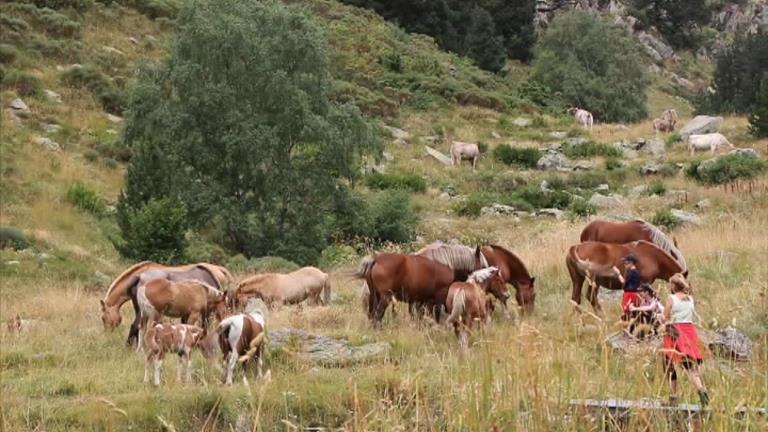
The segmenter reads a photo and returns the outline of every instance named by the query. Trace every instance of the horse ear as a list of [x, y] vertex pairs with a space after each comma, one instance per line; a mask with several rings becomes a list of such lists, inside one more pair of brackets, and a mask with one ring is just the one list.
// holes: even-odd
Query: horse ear
[[481, 249], [479, 245], [477, 247], [476, 245], [475, 256], [478, 257], [481, 255]]
[[530, 282], [532, 286], [536, 278], [535, 277], [531, 277]]
[[673, 236], [672, 238], [674, 246], [677, 248], [679, 247], [678, 244], [678, 242], [676, 236]]
[[106, 305], [104, 300], [102, 299], [101, 301], [100, 299], [100, 303], [102, 311], [104, 311], [106, 309]]

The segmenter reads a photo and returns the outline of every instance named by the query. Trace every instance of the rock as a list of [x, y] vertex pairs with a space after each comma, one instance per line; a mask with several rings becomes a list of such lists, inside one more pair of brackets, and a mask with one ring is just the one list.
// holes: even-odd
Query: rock
[[567, 136], [567, 132], [561, 131], [553, 131], [549, 133], [549, 137], [550, 136], [557, 139], [562, 139], [566, 137]]
[[698, 209], [705, 209], [711, 207], [711, 200], [709, 199], [703, 199], [695, 204], [695, 207]]
[[123, 122], [123, 118], [112, 114], [107, 113], [106, 116], [109, 122], [110, 121], [112, 123], [119, 124]]
[[384, 151], [382, 152], [382, 156], [386, 161], [390, 162], [394, 161], [395, 158], [394, 158], [393, 154], [387, 151]]
[[603, 195], [599, 193], [595, 193], [589, 198], [588, 203], [598, 208], [604, 209], [609, 208], [614, 208], [624, 205], [619, 195], [614, 194], [609, 196]]
[[525, 127], [529, 126], [532, 122], [530, 119], [521, 117], [516, 117], [512, 122], [513, 125], [520, 127]]
[[269, 331], [268, 336], [268, 350], [288, 350], [297, 356], [324, 366], [343, 366], [363, 362], [381, 360], [387, 357], [391, 347], [388, 342], [377, 342], [354, 346], [350, 344], [347, 340], [309, 333], [304, 330], [292, 328], [280, 328]]
[[51, 101], [57, 103], [62, 103], [61, 95], [58, 93], [54, 91], [47, 89], [43, 90], [45, 96]]
[[661, 165], [657, 163], [653, 162], [646, 162], [640, 169], [641, 173], [645, 175], [653, 175], [658, 173], [661, 168]]
[[570, 137], [565, 140], [567, 144], [576, 146], [579, 145], [586, 143], [588, 141], [586, 138], [580, 137]]
[[702, 222], [700, 217], [698, 215], [678, 209], [671, 209], [670, 211], [673, 216], [681, 221], [685, 225], [697, 225], [695, 226], [701, 225]]
[[440, 162], [447, 166], [452, 165], [452, 161], [450, 157], [447, 156], [437, 150], [425, 145], [425, 149], [428, 154]]
[[391, 126], [385, 124], [382, 127], [390, 132], [391, 136], [396, 139], [407, 141], [411, 138], [411, 134], [404, 130]]
[[740, 148], [731, 151], [727, 154], [732, 155], [737, 155], [745, 157], [757, 159], [759, 157], [756, 151], [752, 148]]
[[49, 151], [56, 152], [61, 151], [61, 146], [56, 142], [46, 137], [34, 137], [33, 142]]
[[547, 180], [545, 179], [546, 180], [542, 180], [540, 184], [540, 190], [544, 192], [549, 192], [552, 190], [549, 188], [549, 184]]
[[558, 152], [553, 151], [549, 151], [537, 161], [537, 168], [541, 170], [570, 171], [570, 161], [562, 154]]
[[38, 265], [42, 265], [46, 263], [51, 257], [51, 255], [46, 253], [39, 253], [35, 254], [35, 259], [38, 264]]
[[500, 139], [501, 137], [497, 132], [493, 131], [492, 130], [491, 135], [494, 139]]
[[135, 45], [138, 45], [139, 43], [138, 39], [137, 39], [134, 37], [128, 37], [127, 40], [131, 43]]
[[101, 47], [103, 51], [108, 53], [110, 54], [119, 55], [121, 56], [125, 54], [121, 51], [113, 47], [109, 46], [103, 46]]
[[62, 128], [63, 127], [57, 124], [46, 124], [44, 125], [43, 126], [43, 130], [47, 133], [55, 133], [61, 130]]
[[516, 210], [514, 207], [500, 204], [491, 204], [493, 205], [481, 208], [481, 215], [486, 216], [497, 216], [501, 215], [506, 216], [512, 216], [516, 215]]
[[753, 342], [741, 331], [731, 326], [719, 329], [715, 332], [720, 338], [708, 344], [711, 350], [722, 357], [731, 358], [738, 360], [747, 360], [752, 356], [753, 350]]
[[59, 72], [67, 72], [73, 69], [83, 68], [81, 64], [74, 63], [76, 64], [66, 65], [57, 65], [55, 69]]
[[10, 102], [9, 107], [13, 110], [20, 112], [30, 112], [29, 108], [23, 100], [19, 98], [15, 98]]
[[640, 41], [646, 52], [658, 62], [674, 57], [674, 50], [661, 39], [645, 31], [640, 31], [636, 33], [636, 38]]
[[542, 208], [544, 209], [540, 209], [536, 212], [536, 216], [541, 216], [554, 217], [557, 219], [561, 219], [564, 217], [565, 213], [564, 211], [554, 208]]
[[439, 199], [443, 200], [444, 201], [449, 201], [451, 200], [451, 196], [446, 192], [444, 192], [439, 195]]
[[597, 192], [607, 192], [610, 190], [610, 186], [607, 184], [601, 184], [594, 189]]
[[454, 185], [450, 184], [446, 186], [443, 189], [441, 189], [452, 197], [454, 197], [458, 196], [458, 192], [455, 187]]
[[666, 154], [666, 148], [665, 144], [662, 140], [658, 139], [652, 139], [648, 140], [643, 140], [643, 144], [639, 148], [639, 152], [651, 155], [658, 160], [664, 158]]
[[684, 125], [679, 133], [683, 141], [686, 141], [691, 134], [701, 134], [718, 132], [719, 131], [723, 121], [723, 117], [715, 116], [700, 115], [695, 117]]
[[595, 168], [595, 163], [591, 161], [587, 160], [581, 160], [574, 162], [572, 165], [572, 169], [575, 171], [586, 171], [591, 170]]

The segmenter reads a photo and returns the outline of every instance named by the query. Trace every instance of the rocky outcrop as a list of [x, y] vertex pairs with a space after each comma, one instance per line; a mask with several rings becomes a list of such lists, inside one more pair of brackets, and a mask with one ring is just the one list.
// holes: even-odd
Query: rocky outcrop
[[755, 33], [761, 28], [768, 28], [768, 4], [763, 0], [749, 0], [740, 4], [733, 3], [725, 5], [720, 11], [713, 14], [711, 24], [718, 30], [731, 33]]
[[553, 150], [548, 150], [546, 154], [540, 158], [537, 162], [537, 168], [541, 170], [568, 171], [570, 170], [570, 160], [561, 153]]
[[723, 121], [723, 117], [715, 116], [700, 115], [695, 117], [683, 126], [679, 133], [682, 140], [686, 141], [690, 135], [697, 134], [715, 133], [719, 131]]
[[614, 194], [609, 196], [603, 195], [599, 193], [594, 193], [588, 201], [588, 204], [592, 205], [597, 208], [603, 209], [607, 209], [619, 207], [623, 205], [623, 202], [620, 195]]
[[452, 161], [450, 157], [447, 156], [439, 151], [435, 149], [425, 145], [425, 149], [426, 153], [434, 158], [443, 164], [448, 166], [452, 165]]
[[301, 329], [291, 328], [280, 328], [268, 331], [268, 350], [286, 350], [301, 358], [325, 366], [344, 366], [358, 363], [385, 359], [388, 355], [391, 347], [388, 342], [377, 342], [358, 345], [352, 345], [348, 340], [313, 334]]
[[[712, 352], [720, 357], [739, 360], [748, 360], [753, 354], [753, 343], [743, 332], [733, 327], [729, 326], [714, 331], [698, 327], [697, 332], [703, 345], [707, 346]], [[628, 355], [632, 355], [642, 352], [656, 351], [661, 347], [663, 339], [661, 335], [655, 335], [640, 339], [636, 338], [625, 331], [619, 331], [608, 336], [605, 341], [607, 345], [617, 352]]]
[[481, 215], [486, 216], [516, 216], [517, 211], [514, 207], [500, 204], [493, 204], [486, 207], [481, 207]]

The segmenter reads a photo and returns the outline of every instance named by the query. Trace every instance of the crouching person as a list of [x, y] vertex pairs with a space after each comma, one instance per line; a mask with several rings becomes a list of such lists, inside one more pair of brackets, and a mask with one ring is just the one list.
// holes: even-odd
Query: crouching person
[[159, 387], [162, 362], [166, 353], [176, 353], [179, 357], [179, 365], [177, 369], [177, 380], [182, 382], [182, 373], [184, 373], [184, 382], [189, 382], [191, 378], [191, 353], [193, 349], [201, 349], [201, 344], [206, 336], [203, 328], [194, 325], [180, 324], [156, 324], [148, 329], [144, 335], [144, 339], [146, 350], [146, 357], [144, 379], [144, 383], [149, 383], [150, 363], [154, 364], [154, 385]]

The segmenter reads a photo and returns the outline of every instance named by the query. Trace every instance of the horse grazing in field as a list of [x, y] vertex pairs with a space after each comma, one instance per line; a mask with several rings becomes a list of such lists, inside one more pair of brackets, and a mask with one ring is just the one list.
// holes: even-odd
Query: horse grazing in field
[[481, 325], [491, 316], [487, 314], [487, 303], [492, 300], [485, 293], [491, 293], [497, 296], [506, 294], [506, 283], [502, 277], [498, 268], [491, 266], [477, 271], [470, 275], [466, 282], [455, 282], [450, 285], [445, 303], [446, 309], [449, 315], [445, 324], [452, 326], [459, 341], [460, 350], [465, 352], [468, 348], [468, 340], [476, 321]]
[[104, 299], [100, 301], [102, 314], [102, 319], [105, 329], [112, 330], [119, 326], [122, 320], [120, 309], [125, 302], [132, 301], [135, 317], [128, 334], [127, 344], [131, 345], [138, 341], [138, 333], [140, 314], [139, 305], [137, 299], [137, 292], [138, 286], [145, 283], [154, 278], [164, 278], [171, 281], [196, 280], [206, 283], [220, 290], [224, 290], [233, 279], [227, 268], [207, 263], [202, 263], [173, 267], [152, 262], [144, 261], [131, 266], [115, 279], [108, 288]]
[[703, 151], [710, 150], [713, 156], [718, 148], [736, 148], [728, 140], [725, 136], [719, 133], [710, 133], [708, 134], [698, 134], [690, 135], [687, 139], [688, 148], [692, 157], [696, 151]]
[[249, 299], [245, 313], [233, 315], [221, 321], [211, 336], [217, 338], [224, 357], [225, 367], [225, 374], [223, 381], [228, 385], [232, 385], [235, 366], [239, 363], [244, 364], [253, 359], [256, 360], [258, 377], [263, 377], [263, 358], [265, 346], [266, 328], [266, 305], [259, 299]]
[[476, 169], [476, 164], [480, 154], [478, 144], [453, 141], [450, 147], [450, 153], [453, 166], [460, 166], [462, 160], [467, 160], [471, 161], [472, 170]]
[[657, 279], [667, 280], [676, 274], [680, 274], [686, 279], [689, 273], [670, 255], [652, 243], [642, 240], [624, 244], [617, 244], [589, 241], [570, 247], [566, 257], [566, 263], [572, 283], [572, 300], [577, 304], [581, 304], [581, 290], [585, 279], [589, 280], [587, 295], [594, 310], [600, 313], [602, 310], [597, 298], [599, 286], [618, 291], [624, 287], [620, 279], [621, 274], [619, 270], [625, 257], [632, 254], [637, 260], [637, 268], [640, 275], [641, 282], [652, 283]]
[[330, 305], [331, 295], [331, 288], [328, 274], [314, 267], [305, 267], [287, 274], [269, 273], [256, 275], [243, 280], [228, 297], [232, 299], [235, 307], [244, 304], [247, 299], [254, 297], [262, 299], [270, 308], [274, 303], [285, 304], [297, 304], [308, 298], [315, 304]]
[[419, 255], [450, 267], [454, 272], [454, 280], [464, 281], [477, 269], [488, 267], [489, 265], [488, 261], [480, 249], [461, 245], [448, 244], [440, 241], [436, 241], [426, 246], [414, 253], [414, 255]]
[[[505, 282], [511, 284], [515, 287], [516, 291], [515, 297], [521, 312], [523, 315], [532, 313], [534, 309], [536, 293], [534, 284], [535, 278], [531, 276], [525, 265], [519, 257], [512, 252], [501, 246], [497, 245], [487, 245], [480, 249], [482, 254], [486, 259], [489, 265], [493, 266], [499, 269], [501, 276]], [[508, 314], [506, 300], [502, 304], [506, 315]]]
[[140, 311], [140, 333], [149, 328], [148, 324], [153, 324], [160, 321], [164, 317], [174, 317], [181, 318], [182, 323], [201, 322], [204, 328], [208, 328], [209, 315], [214, 312], [218, 320], [224, 319], [227, 314], [225, 293], [203, 282], [192, 280], [187, 280], [176, 282], [161, 278], [155, 278], [139, 286], [137, 295]]
[[623, 244], [641, 240], [651, 242], [669, 254], [679, 263], [683, 270], [687, 270], [687, 265], [684, 256], [678, 248], [676, 240], [669, 237], [657, 227], [641, 219], [637, 219], [629, 222], [613, 222], [605, 220], [596, 220], [591, 222], [583, 229], [580, 239], [581, 242], [592, 241], [608, 243]]
[[12, 334], [15, 333], [19, 334], [28, 332], [36, 326], [37, 321], [29, 319], [22, 319], [20, 315], [16, 314], [15, 318], [8, 319], [6, 322], [6, 326], [8, 333]]
[[204, 329], [198, 326], [183, 324], [156, 324], [147, 329], [144, 335], [144, 342], [146, 349], [146, 356], [144, 376], [144, 384], [149, 382], [150, 364], [154, 364], [154, 378], [153, 382], [155, 386], [160, 386], [160, 375], [162, 363], [166, 353], [176, 353], [179, 357], [179, 364], [177, 370], [177, 381], [182, 382], [182, 373], [184, 372], [184, 382], [189, 382], [191, 378], [191, 353], [193, 349], [200, 348], [206, 334]]

